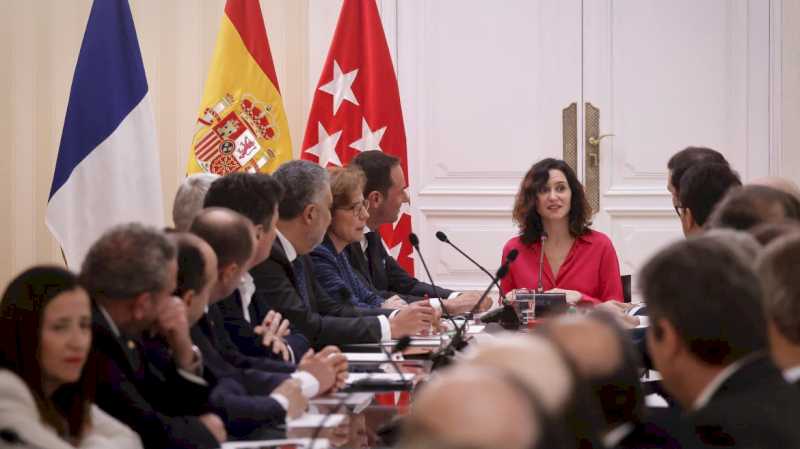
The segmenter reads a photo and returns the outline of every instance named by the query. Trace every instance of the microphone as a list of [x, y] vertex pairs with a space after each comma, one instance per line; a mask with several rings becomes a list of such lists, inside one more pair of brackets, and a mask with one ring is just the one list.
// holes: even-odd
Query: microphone
[[[464, 320], [461, 326], [456, 328], [456, 332], [448, 345], [432, 357], [433, 363], [433, 369], [437, 369], [448, 365], [451, 358], [455, 351], [463, 349], [466, 345], [464, 334], [468, 320]], [[508, 273], [509, 265], [516, 259], [517, 253], [512, 250], [507, 257], [505, 263], [498, 269], [496, 275], [492, 279], [490, 283], [470, 312], [474, 314], [478, 309], [481, 303], [496, 284], [500, 280]], [[503, 307], [511, 307], [507, 305]]]
[[544, 248], [544, 242], [547, 240], [548, 236], [547, 232], [543, 230], [540, 236], [540, 244], [541, 242], [540, 248], [539, 267], [538, 274], [537, 293], [543, 293], [543, 270]]
[[[429, 270], [419, 247], [419, 240], [416, 234], [412, 232], [409, 235], [409, 240], [412, 246], [416, 251], [419, 256], [421, 262], [431, 284], [434, 290], [437, 294], [439, 290], [434, 283], [433, 279]], [[444, 298], [439, 298], [440, 306], [441, 304], [442, 314], [445, 318], [450, 320], [454, 327], [456, 327], [456, 324], [452, 318], [444, 303], [445, 302]]]
[[[393, 353], [401, 352], [410, 346], [412, 340], [410, 336], [402, 336], [393, 347], [391, 352], [386, 349], [382, 343], [380, 336], [374, 334], [371, 328], [367, 327], [368, 331], [375, 339], [378, 343], [379, 347], [386, 356], [393, 369], [400, 377], [400, 384], [407, 386], [407, 382], [403, 380], [403, 374], [398, 364], [392, 357]], [[330, 412], [327, 413], [316, 428], [313, 433], [308, 447], [315, 448], [314, 444], [331, 415], [336, 414], [356, 392], [353, 391], [341, 398], [341, 399]], [[346, 287], [342, 287], [338, 292], [343, 302], [349, 302], [351, 293]], [[363, 319], [365, 315], [356, 307], [352, 307], [358, 317]], [[362, 384], [366, 384], [367, 382], [360, 381], [352, 385]]]
[[[449, 244], [449, 245], [473, 264], [489, 277], [490, 279], [494, 279], [494, 275], [486, 269], [473, 259], [457, 246], [449, 240], [445, 233], [441, 231], [437, 231], [435, 235], [439, 241]], [[499, 285], [496, 282], [494, 285], [499, 289], [501, 298], [505, 298]], [[511, 251], [516, 251], [515, 249]]]

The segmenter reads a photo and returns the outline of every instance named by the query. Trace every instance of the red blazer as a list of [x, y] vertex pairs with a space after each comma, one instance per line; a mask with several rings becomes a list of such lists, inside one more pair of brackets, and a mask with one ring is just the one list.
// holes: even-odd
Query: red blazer
[[[604, 234], [592, 229], [583, 235], [576, 238], [556, 277], [552, 271], [546, 255], [544, 259], [543, 286], [545, 291], [554, 288], [579, 291], [582, 295], [582, 300], [597, 303], [612, 300], [623, 301], [623, 290], [620, 275], [618, 258], [610, 239]], [[511, 264], [509, 272], [500, 283], [504, 293], [517, 288], [535, 289], [538, 283], [539, 259], [542, 244], [538, 242], [526, 246], [518, 236], [508, 241], [503, 248], [503, 260], [512, 249], [517, 249], [519, 253], [517, 259]]]

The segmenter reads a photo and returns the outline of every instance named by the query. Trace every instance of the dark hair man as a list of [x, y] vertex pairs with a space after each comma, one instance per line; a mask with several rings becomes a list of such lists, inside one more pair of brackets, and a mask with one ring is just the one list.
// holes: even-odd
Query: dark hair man
[[677, 207], [679, 204], [679, 196], [681, 179], [686, 171], [692, 166], [703, 163], [716, 163], [729, 164], [722, 154], [710, 148], [690, 146], [674, 154], [669, 160], [667, 166], [668, 170], [667, 183], [667, 189], [671, 193], [673, 205]]
[[704, 225], [714, 208], [731, 189], [742, 185], [738, 175], [730, 169], [729, 165], [722, 163], [699, 163], [688, 168], [681, 178], [677, 204], [676, 209], [679, 213], [684, 234], [688, 236], [702, 231]]
[[678, 242], [661, 251], [645, 264], [640, 274], [643, 294], [648, 304], [650, 323], [647, 333], [647, 345], [655, 366], [661, 373], [665, 389], [681, 404], [697, 434], [706, 444], [768, 448], [800, 447], [800, 429], [792, 422], [800, 411], [800, 393], [786, 383], [778, 370], [763, 352], [766, 346], [765, 322], [761, 302], [762, 291], [757, 276], [727, 244], [714, 237], [700, 236]]
[[[202, 367], [202, 353], [191, 343], [186, 308], [180, 300], [172, 296], [176, 286], [176, 247], [160, 232], [155, 229], [137, 224], [128, 224], [112, 228], [92, 245], [82, 265], [81, 279], [95, 303], [93, 314], [94, 349], [98, 356], [97, 404], [139, 433], [146, 447], [178, 447], [217, 448], [226, 438], [224, 424], [217, 415], [207, 413], [208, 386], [200, 375]], [[172, 355], [157, 359], [145, 353], [140, 338], [144, 332], [154, 328], [165, 341]]]
[[[448, 299], [447, 308], [450, 313], [466, 312], [472, 308], [479, 297], [479, 292], [469, 292], [459, 293], [423, 282], [408, 274], [386, 250], [377, 231], [381, 225], [393, 223], [398, 219], [403, 204], [409, 202], [405, 178], [399, 159], [376, 150], [361, 152], [351, 163], [362, 169], [366, 176], [364, 191], [364, 198], [369, 203], [367, 225], [363, 241], [351, 244], [346, 250], [350, 263], [363, 280], [385, 298], [389, 298], [396, 294], [400, 295], [408, 302], [418, 301], [425, 296], [432, 298]], [[439, 300], [432, 299], [430, 303], [439, 309]], [[490, 301], [484, 301], [482, 305], [484, 310], [490, 306]]]
[[708, 228], [729, 228], [746, 231], [762, 223], [778, 223], [787, 220], [800, 220], [800, 201], [792, 195], [777, 189], [760, 185], [747, 185], [741, 188], [731, 192], [717, 205], [708, 220]]
[[798, 277], [798, 265], [800, 261], [800, 226], [785, 228], [782, 235], [766, 246], [757, 262], [757, 268], [764, 290], [763, 300], [767, 322], [767, 326], [771, 352], [776, 364], [782, 369], [785, 379], [796, 386], [800, 386], [800, 277]]

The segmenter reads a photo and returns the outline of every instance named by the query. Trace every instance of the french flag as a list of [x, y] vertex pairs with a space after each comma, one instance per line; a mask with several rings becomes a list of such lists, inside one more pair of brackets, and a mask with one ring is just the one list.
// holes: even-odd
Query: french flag
[[164, 224], [160, 170], [154, 118], [148, 93], [148, 85], [132, 16], [127, 0], [94, 0], [75, 69], [46, 215], [46, 222], [50, 230], [60, 244], [69, 267], [78, 270], [90, 246], [101, 234], [114, 225], [134, 221], [160, 227]]

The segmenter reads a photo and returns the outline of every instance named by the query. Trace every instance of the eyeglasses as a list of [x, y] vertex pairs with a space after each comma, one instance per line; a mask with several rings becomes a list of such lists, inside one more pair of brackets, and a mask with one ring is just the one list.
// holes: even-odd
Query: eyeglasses
[[358, 217], [362, 215], [362, 214], [366, 212], [369, 204], [368, 200], [365, 200], [353, 203], [353, 204], [346, 206], [337, 208], [339, 209], [349, 211], [353, 214], [354, 217]]

